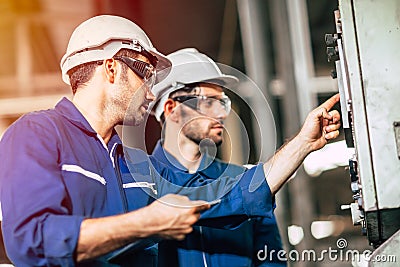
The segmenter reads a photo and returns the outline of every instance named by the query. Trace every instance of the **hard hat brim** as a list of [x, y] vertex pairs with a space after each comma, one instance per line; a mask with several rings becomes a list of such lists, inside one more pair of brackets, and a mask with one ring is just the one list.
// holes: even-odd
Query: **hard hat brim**
[[170, 60], [164, 55], [161, 53], [153, 49], [149, 51], [152, 54], [157, 57], [158, 60], [156, 68], [156, 77], [155, 84], [159, 83], [160, 82], [166, 78], [171, 71], [172, 64]]

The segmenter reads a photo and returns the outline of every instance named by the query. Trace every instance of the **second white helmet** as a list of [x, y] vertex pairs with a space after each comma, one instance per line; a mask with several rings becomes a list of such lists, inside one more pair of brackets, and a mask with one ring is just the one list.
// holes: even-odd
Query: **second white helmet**
[[167, 57], [172, 63], [171, 71], [165, 79], [159, 83], [153, 86], [152, 91], [158, 100], [154, 109], [153, 114], [159, 122], [164, 111], [164, 105], [171, 93], [180, 89], [189, 84], [203, 82], [215, 84], [226, 87], [230, 85], [239, 82], [237, 78], [233, 76], [223, 74], [215, 62], [205, 54], [201, 53], [196, 48], [184, 48], [167, 55]]

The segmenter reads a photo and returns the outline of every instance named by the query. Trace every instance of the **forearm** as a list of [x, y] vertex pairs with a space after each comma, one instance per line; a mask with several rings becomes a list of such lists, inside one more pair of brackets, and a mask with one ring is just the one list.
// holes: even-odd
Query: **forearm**
[[76, 251], [77, 257], [77, 262], [98, 257], [137, 240], [155, 236], [161, 238], [182, 240], [186, 235], [192, 231], [192, 225], [200, 218], [200, 212], [210, 208], [210, 205], [203, 201], [191, 201], [186, 197], [175, 195], [166, 195], [146, 207], [125, 214], [93, 219], [86, 219], [81, 224], [79, 237]]
[[340, 116], [339, 112], [335, 110], [331, 110], [335, 104], [339, 101], [339, 94], [336, 94], [309, 113], [298, 135], [279, 150], [269, 161], [264, 164], [264, 170], [266, 175], [266, 179], [270, 187], [273, 194], [277, 192], [281, 187], [295, 171], [297, 169], [308, 154], [325, 146], [329, 140], [335, 139], [339, 135], [340, 121]]
[[146, 209], [140, 209], [126, 214], [100, 218], [88, 219], [83, 221], [81, 225], [79, 238], [76, 253], [78, 262], [89, 259], [95, 258], [110, 252], [123, 246], [136, 241], [156, 234], [160, 230], [147, 219], [151, 216], [146, 216]]
[[264, 165], [264, 171], [267, 182], [270, 187], [272, 195], [276, 193], [292, 175], [297, 169], [303, 161], [307, 155], [311, 152], [311, 148], [308, 143], [304, 142], [301, 137], [298, 135], [286, 144], [281, 147], [272, 158], [267, 161]]

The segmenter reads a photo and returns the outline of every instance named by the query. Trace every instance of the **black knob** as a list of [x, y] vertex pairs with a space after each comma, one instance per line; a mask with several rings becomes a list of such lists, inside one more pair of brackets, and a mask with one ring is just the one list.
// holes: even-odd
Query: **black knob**
[[330, 74], [333, 79], [336, 79], [337, 77], [337, 72], [334, 68], [333, 71], [332, 69]]
[[326, 52], [328, 56], [332, 56], [339, 55], [338, 47], [336, 46], [334, 47], [327, 47]]
[[[352, 159], [349, 159], [349, 168], [350, 174], [352, 177], [356, 177], [358, 176], [357, 161]], [[352, 182], [354, 182], [358, 180], [358, 177], [356, 180], [352, 180]]]
[[336, 46], [337, 44], [338, 35], [336, 34], [325, 34], [325, 42], [327, 46]]
[[330, 62], [338, 60], [339, 58], [338, 48], [336, 47], [327, 47], [326, 53], [327, 53], [328, 58], [328, 62]]

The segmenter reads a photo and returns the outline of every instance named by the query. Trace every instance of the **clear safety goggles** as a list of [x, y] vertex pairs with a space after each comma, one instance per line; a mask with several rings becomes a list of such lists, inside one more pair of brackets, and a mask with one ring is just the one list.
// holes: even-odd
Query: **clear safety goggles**
[[219, 95], [186, 95], [176, 96], [171, 99], [177, 101], [189, 107], [206, 116], [210, 116], [216, 118], [223, 116], [228, 116], [230, 112], [231, 108], [231, 101], [229, 97], [224, 94]]

